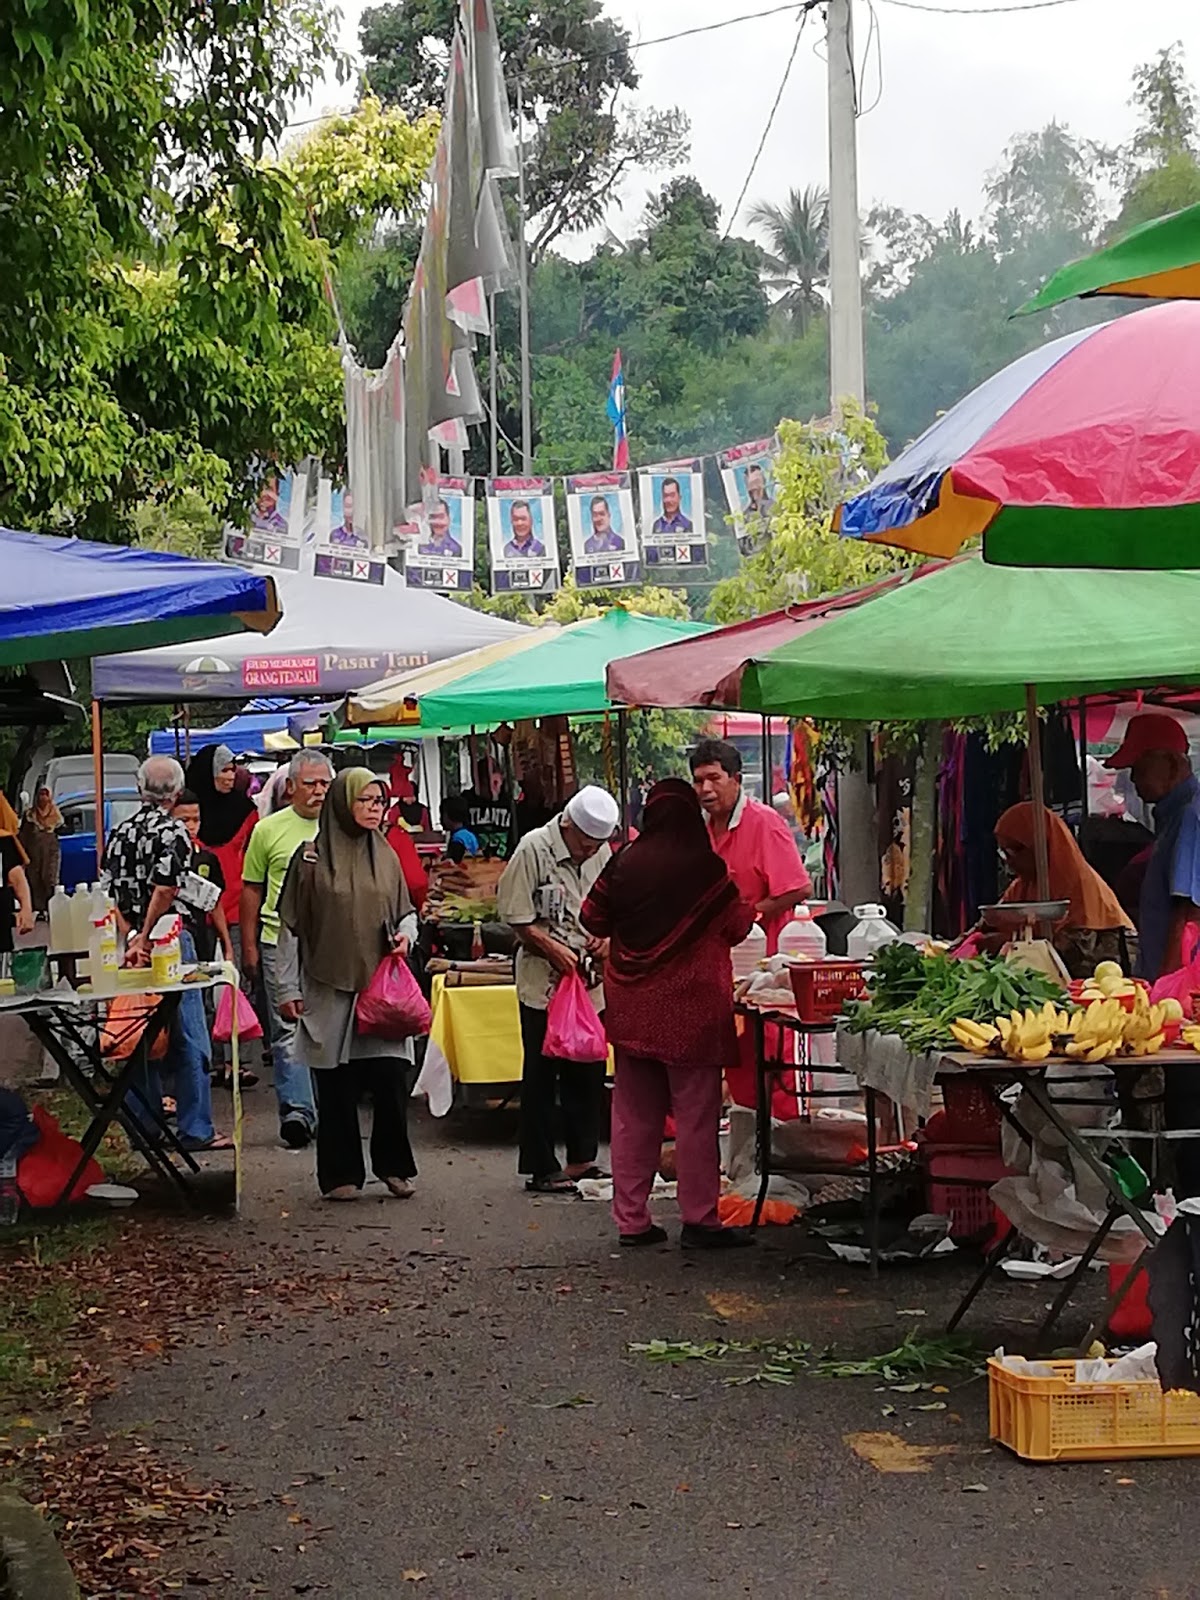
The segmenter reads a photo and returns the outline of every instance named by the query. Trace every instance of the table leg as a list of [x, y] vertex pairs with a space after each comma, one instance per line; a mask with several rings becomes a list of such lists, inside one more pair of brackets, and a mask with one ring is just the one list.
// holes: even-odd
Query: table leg
[[1070, 1122], [1059, 1114], [1053, 1099], [1046, 1091], [1044, 1081], [1036, 1074], [1031, 1074], [1024, 1090], [1057, 1128], [1071, 1149], [1104, 1185], [1117, 1209], [1133, 1221], [1152, 1247], [1160, 1237], [1138, 1207], [1131, 1202], [1121, 1189], [1110, 1169], [1099, 1159]]
[[864, 1099], [867, 1121], [868, 1179], [868, 1233], [869, 1273], [872, 1278], [878, 1277], [879, 1267], [879, 1205], [876, 1105], [876, 1091], [872, 1086], [865, 1086]]
[[1149, 1259], [1155, 1247], [1149, 1247], [1139, 1255], [1115, 1292], [1110, 1295], [1099, 1317], [1090, 1325], [1077, 1349], [1077, 1355], [1085, 1355], [1092, 1344], [1106, 1329], [1110, 1320], [1131, 1290], [1139, 1275], [1147, 1270]]
[[1059, 1290], [1035, 1336], [1034, 1351], [1038, 1352], [1047, 1336], [1058, 1320], [1091, 1262], [1103, 1244], [1119, 1215], [1119, 1209], [1111, 1202], [1102, 1223], [1093, 1236], [1075, 1268]]
[[956, 1328], [1003, 1259], [1017, 1235], [1017, 1229], [1010, 1225], [1006, 1233], [985, 1257], [981, 1270], [945, 1325], [945, 1331], [950, 1334]]
[[765, 1021], [761, 1015], [755, 1015], [753, 1019], [756, 1069], [756, 1160], [760, 1177], [760, 1184], [750, 1225], [752, 1233], [758, 1228], [768, 1191], [771, 1172], [771, 1117], [770, 1078], [765, 1061]]

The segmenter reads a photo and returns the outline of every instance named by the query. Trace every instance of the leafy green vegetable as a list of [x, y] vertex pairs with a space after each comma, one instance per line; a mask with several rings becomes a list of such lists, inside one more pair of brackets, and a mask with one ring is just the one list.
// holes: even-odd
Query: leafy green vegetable
[[[804, 1372], [821, 1377], [881, 1377], [888, 1381], [945, 1369], [977, 1374], [983, 1370], [978, 1352], [968, 1337], [956, 1334], [923, 1336], [913, 1329], [897, 1347], [881, 1355], [860, 1360], [838, 1361], [828, 1349], [814, 1361], [812, 1344], [795, 1340], [708, 1341], [701, 1343], [657, 1340], [628, 1346], [631, 1353], [640, 1354], [653, 1361], [675, 1363], [696, 1360], [711, 1363], [734, 1362], [741, 1370], [721, 1380], [728, 1387], [762, 1384], [788, 1385]], [[923, 1386], [916, 1382], [901, 1386], [901, 1392], [914, 1392]], [[943, 1404], [935, 1401], [927, 1409]]]
[[897, 943], [878, 950], [870, 980], [870, 999], [845, 1003], [844, 1012], [849, 1032], [864, 1032], [870, 1029], [899, 1036], [915, 1054], [952, 1044], [950, 1025], [960, 1016], [985, 1023], [1014, 1010], [1037, 1009], [1047, 1000], [1061, 1001], [1063, 989], [1045, 974], [1012, 965], [996, 955], [954, 961], [943, 954], [924, 956], [915, 947]]

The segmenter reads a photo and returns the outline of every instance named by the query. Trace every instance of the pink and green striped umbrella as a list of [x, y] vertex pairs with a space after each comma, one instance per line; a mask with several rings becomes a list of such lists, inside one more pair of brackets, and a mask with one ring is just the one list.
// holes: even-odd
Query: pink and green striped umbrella
[[1015, 566], [1174, 569], [1200, 565], [1200, 302], [1165, 302], [1130, 315], [1059, 338], [1013, 362], [951, 408], [864, 489], [841, 505], [834, 520], [841, 535], [947, 558], [980, 534], [986, 561]]

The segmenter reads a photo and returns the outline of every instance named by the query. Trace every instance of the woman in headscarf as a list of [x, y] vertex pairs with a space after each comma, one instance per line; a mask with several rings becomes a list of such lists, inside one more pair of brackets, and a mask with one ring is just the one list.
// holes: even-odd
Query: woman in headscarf
[[[1136, 952], [1136, 933], [1115, 892], [1087, 862], [1068, 826], [1059, 816], [1044, 807], [1047, 841], [1049, 897], [1069, 902], [1065, 919], [1054, 929], [1053, 942], [1073, 979], [1091, 976], [1098, 961], [1117, 960], [1126, 972], [1132, 971], [1132, 959]], [[999, 849], [1014, 876], [1001, 898], [1005, 902], [1035, 902], [1038, 897], [1034, 848], [1034, 803], [1025, 801], [1008, 808], [996, 822], [994, 830]]]
[[407, 1129], [408, 1066], [413, 1060], [413, 1044], [360, 1035], [355, 1032], [355, 1002], [389, 949], [404, 954], [417, 935], [416, 919], [396, 856], [380, 832], [386, 801], [385, 782], [366, 768], [350, 768], [335, 778], [322, 808], [316, 841], [299, 849], [289, 865], [279, 902], [278, 995], [282, 1016], [298, 1022], [298, 1057], [312, 1070], [317, 1102], [317, 1178], [322, 1195], [331, 1200], [355, 1200], [366, 1182], [358, 1114], [360, 1090], [367, 1089], [375, 1103], [370, 1148], [373, 1172], [397, 1198], [409, 1198], [416, 1170]]
[[741, 900], [723, 861], [714, 853], [695, 791], [680, 779], [668, 779], [653, 785], [644, 806], [641, 835], [615, 855], [593, 887], [580, 914], [583, 926], [594, 936], [611, 940], [605, 971], [605, 1027], [617, 1056], [612, 1115], [613, 1212], [622, 1245], [656, 1244], [666, 1239], [665, 1230], [653, 1224], [648, 1207], [667, 1113], [674, 1114], [683, 1247], [718, 1248], [749, 1242], [746, 1235], [720, 1226], [717, 1209], [720, 1184], [719, 1137], [723, 1069], [739, 1054], [734, 1022], [731, 947], [746, 937], [755, 919], [754, 907]]
[[[237, 929], [240, 916], [239, 904], [243, 880], [243, 863], [249, 835], [258, 819], [258, 812], [249, 792], [249, 772], [236, 765], [232, 748], [222, 745], [202, 747], [187, 765], [186, 787], [198, 797], [200, 808], [200, 843], [217, 857], [226, 886], [220, 903], [231, 931]], [[239, 936], [234, 932], [235, 952], [240, 960]]]
[[34, 914], [44, 915], [59, 879], [61, 860], [61, 849], [56, 831], [63, 826], [63, 818], [48, 787], [42, 786], [36, 790], [34, 803], [26, 810], [20, 826], [18, 837], [28, 859], [27, 873]]

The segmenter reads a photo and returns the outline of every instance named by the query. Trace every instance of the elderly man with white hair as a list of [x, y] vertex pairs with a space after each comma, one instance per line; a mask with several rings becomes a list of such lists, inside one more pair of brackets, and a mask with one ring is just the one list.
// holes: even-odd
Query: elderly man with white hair
[[334, 775], [329, 758], [317, 749], [300, 749], [290, 760], [286, 786], [287, 806], [261, 818], [252, 831], [244, 860], [240, 913], [243, 972], [252, 979], [261, 967], [268, 1005], [274, 1080], [282, 1141], [289, 1149], [302, 1149], [313, 1140], [317, 1119], [311, 1073], [297, 1055], [297, 1023], [282, 1016], [278, 991], [277, 948], [280, 936], [279, 897], [292, 857], [298, 849], [316, 838], [321, 811]]
[[[138, 784], [143, 803], [139, 810], [115, 828], [107, 840], [103, 865], [126, 939], [126, 961], [133, 965], [148, 965], [150, 932], [160, 917], [171, 911], [192, 861], [192, 845], [184, 824], [173, 817], [171, 808], [184, 785], [184, 770], [172, 757], [150, 756], [139, 769]], [[194, 1150], [226, 1149], [232, 1145], [227, 1137], [217, 1134], [213, 1125], [209, 1072], [211, 1045], [201, 991], [183, 993], [172, 1024], [164, 1072], [173, 1072], [179, 1136], [185, 1147]], [[190, 932], [184, 931], [181, 941], [184, 960], [196, 959]], [[156, 1080], [142, 1084], [141, 1093], [156, 1103], [160, 1094]]]
[[[612, 854], [609, 843], [619, 820], [618, 804], [604, 789], [588, 785], [573, 796], [559, 816], [523, 836], [504, 872], [498, 891], [498, 915], [514, 929], [520, 943], [515, 970], [524, 1053], [520, 1111], [519, 1172], [528, 1176], [527, 1189], [537, 1193], [575, 1193], [577, 1179], [602, 1175], [596, 1165], [605, 1062], [577, 1063], [554, 1060], [544, 1054], [549, 1000], [560, 976], [581, 970], [598, 1011], [603, 1009], [603, 993], [596, 964], [604, 952], [604, 942], [589, 935], [580, 924], [582, 902]], [[558, 1161], [555, 1136], [556, 1102], [560, 1103], [568, 1156], [565, 1168]]]

